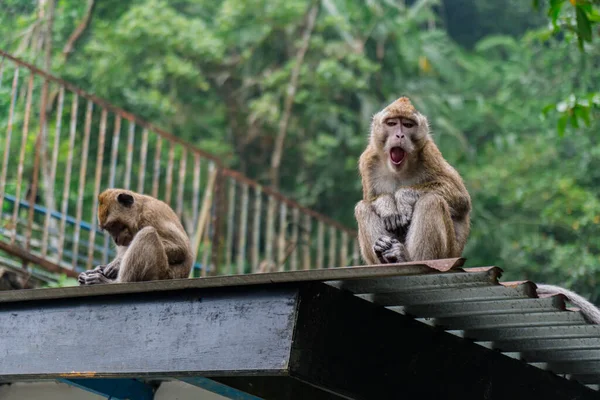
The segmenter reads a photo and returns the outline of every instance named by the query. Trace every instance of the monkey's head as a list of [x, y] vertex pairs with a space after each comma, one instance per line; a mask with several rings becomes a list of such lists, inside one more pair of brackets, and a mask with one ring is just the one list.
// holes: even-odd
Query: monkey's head
[[373, 117], [370, 140], [373, 145], [387, 161], [388, 166], [393, 172], [401, 171], [417, 161], [419, 152], [429, 138], [429, 130], [427, 118], [418, 112], [407, 97], [401, 97], [389, 105]]
[[139, 196], [134, 192], [122, 189], [107, 189], [98, 196], [98, 220], [100, 229], [105, 230], [110, 234], [117, 245], [122, 246], [128, 246], [139, 229], [139, 220], [142, 205]]

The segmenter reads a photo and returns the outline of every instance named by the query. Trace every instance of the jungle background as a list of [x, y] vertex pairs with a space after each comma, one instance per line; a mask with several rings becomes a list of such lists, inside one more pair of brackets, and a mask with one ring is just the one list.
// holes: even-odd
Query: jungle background
[[[500, 1], [478, 0], [221, 0], [135, 0], [0, 0], [0, 47], [134, 113], [222, 158], [228, 165], [349, 226], [354, 227], [353, 208], [362, 195], [356, 162], [367, 141], [370, 119], [375, 112], [401, 95], [408, 95], [431, 122], [434, 138], [447, 160], [462, 173], [473, 200], [472, 233], [464, 254], [470, 266], [497, 265], [505, 270], [505, 279], [525, 279], [563, 285], [600, 302], [600, 122], [600, 52], [598, 29], [600, 3], [596, 0]], [[7, 99], [0, 101], [0, 133], [6, 130]]]

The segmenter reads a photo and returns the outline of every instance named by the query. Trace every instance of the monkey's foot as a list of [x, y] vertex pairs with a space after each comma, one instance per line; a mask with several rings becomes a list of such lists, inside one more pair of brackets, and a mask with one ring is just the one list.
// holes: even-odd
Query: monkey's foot
[[396, 263], [403, 262], [407, 261], [406, 255], [406, 251], [405, 247], [401, 242], [396, 239], [392, 237], [387, 236], [383, 236], [376, 241], [373, 247], [374, 251], [378, 258], [381, 263]]
[[112, 283], [112, 281], [104, 276], [101, 272], [92, 270], [91, 271], [87, 271], [80, 274], [78, 278], [80, 285], [90, 285], [101, 284]]

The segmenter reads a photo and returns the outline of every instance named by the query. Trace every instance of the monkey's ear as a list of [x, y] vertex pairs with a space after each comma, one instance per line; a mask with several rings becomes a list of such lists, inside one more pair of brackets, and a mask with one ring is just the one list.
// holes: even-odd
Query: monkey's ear
[[134, 202], [134, 199], [132, 195], [125, 193], [121, 193], [117, 196], [117, 200], [118, 202], [126, 207], [130, 207]]

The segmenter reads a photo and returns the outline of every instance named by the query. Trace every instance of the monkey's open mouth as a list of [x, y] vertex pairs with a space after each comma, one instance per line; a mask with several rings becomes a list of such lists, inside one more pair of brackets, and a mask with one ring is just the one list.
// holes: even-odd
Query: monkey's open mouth
[[398, 147], [393, 147], [390, 151], [390, 158], [393, 164], [396, 165], [400, 165], [404, 159], [406, 154], [406, 153], [402, 148]]

